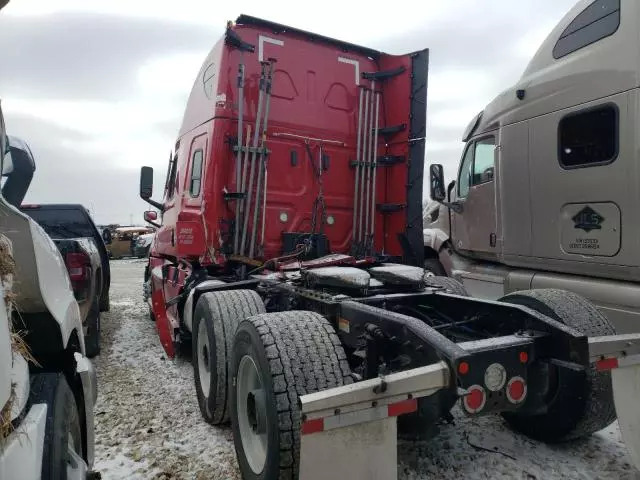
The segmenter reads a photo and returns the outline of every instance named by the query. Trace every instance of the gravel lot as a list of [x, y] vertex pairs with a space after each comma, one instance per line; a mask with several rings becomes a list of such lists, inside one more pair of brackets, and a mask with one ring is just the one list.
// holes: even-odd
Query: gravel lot
[[[166, 360], [142, 297], [142, 278], [145, 261], [139, 260], [112, 261], [111, 312], [102, 315], [102, 354], [94, 360], [98, 370], [99, 393], [96, 409], [96, 468], [105, 480], [114, 479], [240, 479], [230, 429], [210, 426], [201, 419], [195, 396], [192, 368], [187, 359]], [[531, 441], [508, 430], [499, 417], [487, 417], [472, 421], [457, 413], [455, 426], [445, 425], [437, 438], [429, 442], [402, 442], [399, 448], [399, 478], [408, 480], [427, 479], [603, 479], [640, 480], [640, 475], [631, 464], [616, 424], [585, 441], [561, 446], [549, 446]]]

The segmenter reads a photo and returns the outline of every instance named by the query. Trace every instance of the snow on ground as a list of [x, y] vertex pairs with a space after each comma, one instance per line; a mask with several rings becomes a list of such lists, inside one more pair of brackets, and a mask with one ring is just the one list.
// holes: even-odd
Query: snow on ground
[[[111, 311], [102, 315], [102, 353], [96, 360], [99, 393], [96, 408], [96, 468], [105, 480], [190, 479], [201, 480], [240, 479], [230, 429], [213, 427], [202, 421], [195, 396], [191, 363], [183, 357], [170, 362], [165, 356], [142, 298], [142, 276], [145, 262], [140, 260], [112, 261]], [[566, 445], [548, 446], [511, 432], [497, 416], [471, 420], [454, 410], [455, 425], [443, 425], [438, 436], [427, 442], [399, 442], [399, 478], [405, 480], [444, 479], [522, 479], [526, 480], [569, 479], [595, 479], [640, 480], [640, 475], [631, 464], [616, 424], [586, 440]]]
[[230, 429], [215, 428], [205, 423], [201, 418], [195, 394], [191, 364], [181, 358], [170, 362], [164, 354], [142, 298], [142, 281], [144, 261], [111, 261], [111, 311], [102, 315], [102, 352], [96, 359], [99, 392], [96, 408], [96, 470], [100, 471], [104, 480], [191, 479], [239, 479]]

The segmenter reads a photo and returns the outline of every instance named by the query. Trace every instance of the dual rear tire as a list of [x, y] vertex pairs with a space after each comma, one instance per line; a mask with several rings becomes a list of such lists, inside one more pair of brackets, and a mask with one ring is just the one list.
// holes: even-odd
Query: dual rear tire
[[298, 396], [351, 383], [351, 373], [344, 350], [331, 324], [321, 315], [306, 311], [294, 311], [266, 313], [260, 296], [249, 290], [203, 293], [196, 306], [193, 324], [193, 360], [196, 391], [202, 415], [211, 424], [231, 423], [239, 466], [244, 479], [259, 480], [282, 478], [298, 478], [300, 455], [300, 435], [301, 415], [298, 403]]

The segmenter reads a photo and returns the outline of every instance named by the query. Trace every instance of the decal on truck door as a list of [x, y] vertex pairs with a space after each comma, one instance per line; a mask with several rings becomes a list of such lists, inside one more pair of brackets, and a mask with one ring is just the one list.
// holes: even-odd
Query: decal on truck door
[[605, 219], [599, 214], [590, 207], [587, 206], [578, 212], [572, 219], [575, 223], [575, 228], [583, 230], [588, 233], [593, 230], [599, 230], [602, 228], [601, 224]]
[[560, 227], [561, 245], [565, 253], [587, 256], [615, 256], [619, 252], [621, 244], [621, 216], [619, 208], [615, 203], [604, 202], [591, 204], [567, 204], [562, 208], [560, 218], [561, 223]]

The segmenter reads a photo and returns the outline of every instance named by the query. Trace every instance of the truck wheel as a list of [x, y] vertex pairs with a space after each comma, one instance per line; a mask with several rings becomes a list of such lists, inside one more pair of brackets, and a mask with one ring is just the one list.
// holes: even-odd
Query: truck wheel
[[466, 289], [462, 283], [455, 279], [449, 277], [443, 276], [433, 276], [429, 277], [425, 277], [424, 280], [426, 285], [432, 287], [442, 287], [445, 293], [450, 293], [450, 294], [468, 297], [469, 295]]
[[[146, 304], [152, 295], [152, 290], [151, 279], [145, 275], [145, 280], [143, 284], [143, 300]], [[155, 323], [155, 316], [150, 305], [148, 308], [149, 312], [149, 319]]]
[[234, 339], [230, 367], [232, 374], [230, 405], [234, 443], [242, 478], [246, 480], [269, 479], [297, 479], [299, 474], [301, 417], [298, 402], [298, 396], [352, 383], [349, 366], [339, 339], [330, 323], [322, 315], [306, 311], [289, 311], [258, 315], [247, 319], [239, 325]]
[[[605, 428], [616, 420], [610, 372], [598, 372], [593, 365], [583, 373], [549, 365], [550, 389], [548, 395], [548, 410], [546, 414], [532, 415], [521, 414], [517, 412], [504, 412], [503, 417], [514, 429], [534, 439], [549, 442], [558, 442], [576, 439], [590, 435]], [[615, 334], [615, 330], [604, 315], [589, 301], [572, 292], [550, 289], [543, 289], [517, 292], [503, 297], [500, 301], [521, 305], [543, 314], [575, 329], [589, 336], [601, 336]]]
[[79, 478], [79, 472], [83, 472], [83, 466], [77, 462], [84, 462], [81, 421], [75, 398], [63, 374], [59, 373], [42, 373], [32, 375], [30, 382], [30, 394], [29, 401], [30, 405], [45, 403], [47, 407], [47, 414], [42, 462], [42, 480], [65, 480], [69, 478]]
[[446, 272], [440, 261], [436, 258], [426, 258], [424, 261], [425, 277], [434, 276], [441, 276], [446, 277]]
[[103, 312], [109, 312], [110, 310], [110, 295], [108, 290], [107, 292], [103, 293], [101, 297], [100, 306], [100, 311]]
[[92, 358], [96, 356], [100, 353], [100, 322], [101, 318], [98, 300], [95, 299], [87, 316], [86, 321], [87, 332], [85, 336], [85, 344], [86, 354], [88, 358]]
[[193, 317], [192, 336], [192, 360], [194, 368], [194, 377], [197, 397], [202, 416], [207, 422], [215, 425], [228, 422], [229, 418], [228, 407], [228, 366], [234, 333], [239, 323], [248, 317], [265, 312], [264, 304], [260, 296], [253, 290], [232, 290], [228, 291], [203, 293], [198, 300]]

